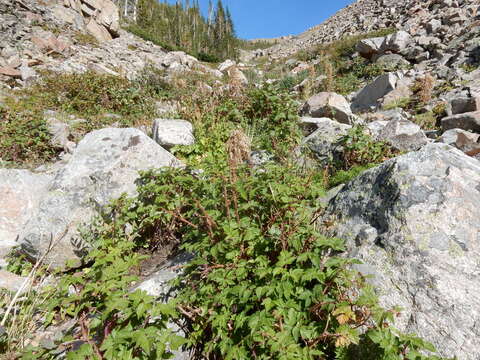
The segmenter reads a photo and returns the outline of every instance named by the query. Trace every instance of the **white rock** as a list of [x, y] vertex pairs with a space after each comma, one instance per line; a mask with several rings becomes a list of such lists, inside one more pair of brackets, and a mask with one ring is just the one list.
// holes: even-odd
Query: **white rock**
[[170, 147], [177, 145], [192, 145], [195, 141], [193, 133], [193, 127], [191, 123], [185, 120], [173, 119], [155, 119], [153, 123], [152, 134], [153, 139], [161, 146]]

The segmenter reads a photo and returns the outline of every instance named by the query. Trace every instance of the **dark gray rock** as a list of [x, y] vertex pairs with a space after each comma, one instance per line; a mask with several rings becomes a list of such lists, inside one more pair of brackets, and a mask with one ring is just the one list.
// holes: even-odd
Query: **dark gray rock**
[[448, 117], [442, 118], [441, 123], [442, 129], [445, 131], [452, 129], [458, 128], [463, 130], [475, 132], [480, 132], [480, 111], [475, 111], [477, 112], [472, 112], [454, 115]]
[[451, 100], [447, 109], [449, 115], [455, 115], [470, 112], [480, 111], [480, 97], [459, 97]]

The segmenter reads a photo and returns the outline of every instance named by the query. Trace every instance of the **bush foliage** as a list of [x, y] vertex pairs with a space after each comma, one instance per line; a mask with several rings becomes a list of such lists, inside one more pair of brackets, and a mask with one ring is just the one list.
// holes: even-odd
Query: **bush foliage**
[[[187, 163], [203, 170], [167, 169], [144, 173], [139, 181], [138, 196], [134, 198], [121, 197], [105, 210], [94, 231], [84, 234], [84, 242], [90, 246], [82, 268], [71, 268], [57, 275], [55, 286], [39, 290], [33, 295], [48, 299], [37, 311], [43, 316], [35, 318], [42, 326], [57, 325], [72, 319], [76, 330], [68, 333], [53, 346], [31, 346], [16, 350], [16, 356], [25, 359], [54, 359], [59, 355], [58, 348], [65, 352], [67, 359], [159, 359], [172, 357], [171, 351], [183, 344], [197, 359], [334, 359], [343, 360], [364, 359], [433, 360], [439, 357], [426, 355], [425, 351], [434, 351], [431, 345], [414, 336], [401, 335], [392, 325], [399, 309], [381, 309], [373, 290], [361, 275], [350, 268], [356, 261], [342, 257], [343, 240], [324, 237], [316, 223], [322, 212], [317, 199], [323, 194], [324, 173], [298, 169], [291, 160], [291, 155], [300, 140], [295, 104], [288, 95], [271, 86], [243, 90], [231, 88], [230, 92], [208, 96], [194, 96], [187, 86], [181, 115], [195, 123], [197, 144], [174, 150]], [[159, 249], [181, 245], [180, 250], [194, 254], [194, 259], [172, 285], [178, 289], [176, 298], [165, 304], [139, 290], [133, 290], [146, 261], [159, 256]], [[387, 149], [365, 137], [361, 129], [355, 128], [342, 141], [345, 151], [345, 169], [381, 161]], [[248, 164], [250, 148], [268, 151], [277, 163], [258, 167]], [[72, 102], [65, 111], [76, 111], [75, 106], [89, 100], [62, 85], [60, 94], [67, 93]], [[184, 340], [168, 329], [169, 323], [176, 323], [187, 334]], [[98, 111], [117, 104], [116, 96], [112, 95]], [[63, 106], [47, 96], [44, 100], [50, 105]], [[130, 109], [141, 108], [144, 103], [133, 101]], [[15, 319], [7, 318], [7, 340], [10, 326]], [[32, 316], [19, 310], [15, 317]], [[130, 90], [120, 86], [119, 92], [130, 94]], [[3, 336], [0, 344], [8, 349]]]

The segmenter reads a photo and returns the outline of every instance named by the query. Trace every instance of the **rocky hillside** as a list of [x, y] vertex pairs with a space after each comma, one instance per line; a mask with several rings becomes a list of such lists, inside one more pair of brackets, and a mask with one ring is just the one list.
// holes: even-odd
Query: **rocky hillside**
[[116, 5], [108, 0], [2, 0], [0, 8], [0, 220], [0, 359], [321, 359], [478, 360], [480, 352], [480, 262], [480, 1], [444, 0], [360, 0], [298, 37], [284, 39], [269, 49], [241, 52], [244, 64], [232, 59], [219, 64], [204, 63], [182, 52], [170, 52], [125, 31]]
[[266, 52], [274, 58], [284, 57], [320, 44], [335, 41], [348, 36], [368, 33], [378, 29], [392, 28], [409, 31], [413, 35], [419, 36], [429, 34], [428, 30], [431, 21], [440, 21], [444, 27], [440, 31], [449, 35], [443, 45], [447, 45], [447, 42], [468, 32], [470, 27], [475, 25], [479, 2], [475, 0], [431, 0], [427, 1], [403, 0], [394, 1], [390, 0], [357, 0], [321, 24], [312, 28], [288, 41], [273, 47]]
[[[168, 52], [160, 47], [145, 41], [121, 29], [119, 23], [118, 9], [112, 4], [106, 1], [101, 2], [95, 1], [57, 3], [53, 1], [45, 2], [7, 0], [0, 4], [0, 17], [2, 36], [0, 44], [0, 82], [11, 87], [22, 86], [36, 77], [37, 73], [45, 70], [59, 72], [83, 72], [90, 70], [102, 74], [120, 75], [132, 79], [144, 68], [149, 65], [162, 69], [186, 70], [196, 66], [201, 71], [220, 76], [215, 71], [202, 65], [194, 58], [180, 52]], [[88, 16], [98, 12], [98, 16]], [[87, 12], [82, 10], [87, 7]]]

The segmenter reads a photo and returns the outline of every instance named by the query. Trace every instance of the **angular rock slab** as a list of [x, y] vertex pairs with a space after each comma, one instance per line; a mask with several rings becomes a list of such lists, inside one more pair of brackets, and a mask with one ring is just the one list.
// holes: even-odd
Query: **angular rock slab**
[[17, 245], [16, 241], [19, 234], [26, 222], [30, 219], [37, 209], [41, 198], [47, 191], [48, 185], [52, 178], [51, 176], [42, 174], [36, 174], [26, 170], [4, 169], [0, 169], [0, 266], [4, 265], [2, 260], [8, 253], [13, 246]]
[[350, 103], [341, 95], [331, 92], [321, 92], [309, 98], [305, 103], [300, 111], [301, 115], [306, 115], [315, 118], [320, 118], [325, 117], [333, 119], [345, 124], [351, 124], [354, 117], [351, 108]]
[[396, 324], [400, 329], [409, 333], [415, 333], [433, 343], [443, 356], [450, 357], [457, 356], [459, 360], [476, 360], [480, 343], [480, 298], [478, 294], [480, 278], [480, 162], [447, 145], [441, 144], [429, 144], [422, 149], [388, 161], [378, 167], [364, 173], [346, 185], [330, 202], [326, 210], [326, 219], [334, 219], [335, 225], [331, 234], [346, 240], [348, 250], [346, 255], [364, 261], [356, 268], [366, 274], [374, 275], [372, 281], [378, 290], [382, 304], [387, 307], [398, 305], [404, 309]]
[[480, 111], [474, 111], [476, 112], [471, 112], [449, 116], [442, 119], [441, 124], [443, 131], [446, 131], [452, 129], [458, 128], [463, 130], [475, 132], [480, 133]]
[[351, 107], [353, 112], [357, 112], [369, 110], [378, 106], [378, 101], [383, 97], [395, 89], [399, 80], [403, 78], [402, 72], [393, 72], [382, 75], [378, 77], [371, 83], [367, 85], [359, 91], [355, 97]]
[[153, 124], [152, 133], [153, 138], [159, 145], [167, 147], [171, 147], [177, 145], [190, 145], [194, 144], [195, 140], [193, 133], [193, 127], [191, 123], [185, 120], [171, 119], [155, 119]]
[[468, 155], [473, 156], [478, 159], [479, 158], [478, 154], [480, 154], [480, 144], [478, 141], [480, 137], [480, 134], [476, 134], [459, 129], [451, 129], [442, 134], [440, 138], [437, 139], [437, 142], [439, 142], [450, 145], [457, 148]]
[[80, 232], [89, 228], [92, 224], [92, 218], [112, 200], [125, 193], [131, 196], [136, 194], [136, 182], [140, 171], [170, 166], [177, 166], [181, 164], [171, 154], [137, 129], [118, 129], [108, 128], [91, 132], [79, 143], [68, 163], [58, 173], [50, 185], [47, 194], [42, 197], [38, 210], [27, 224], [20, 237], [22, 251], [30, 257], [36, 259], [44, 254], [52, 240], [56, 245], [46, 258], [55, 267], [62, 267], [67, 260], [80, 258], [86, 250], [86, 246], [81, 239]]
[[[326, 165], [333, 160], [337, 159], [344, 149], [338, 144], [338, 142], [342, 136], [346, 135], [351, 127], [350, 125], [340, 123], [327, 118], [301, 118], [301, 124], [302, 128], [306, 126], [311, 129], [316, 126], [316, 130], [308, 136], [303, 139], [301, 148], [310, 150], [314, 156], [316, 161], [322, 166]], [[300, 157], [298, 161], [300, 165], [311, 166], [305, 158]]]
[[378, 37], [374, 38], [370, 38], [361, 40], [356, 44], [356, 51], [358, 51], [361, 56], [370, 59], [375, 55], [379, 54], [386, 39], [386, 37]]
[[374, 138], [379, 141], [384, 141], [390, 144], [394, 148], [401, 151], [410, 151], [417, 150], [428, 143], [427, 137], [418, 125], [406, 119], [396, 119], [386, 122], [382, 121], [378, 121], [373, 124], [368, 124], [367, 127], [369, 128], [370, 132], [374, 134]]

